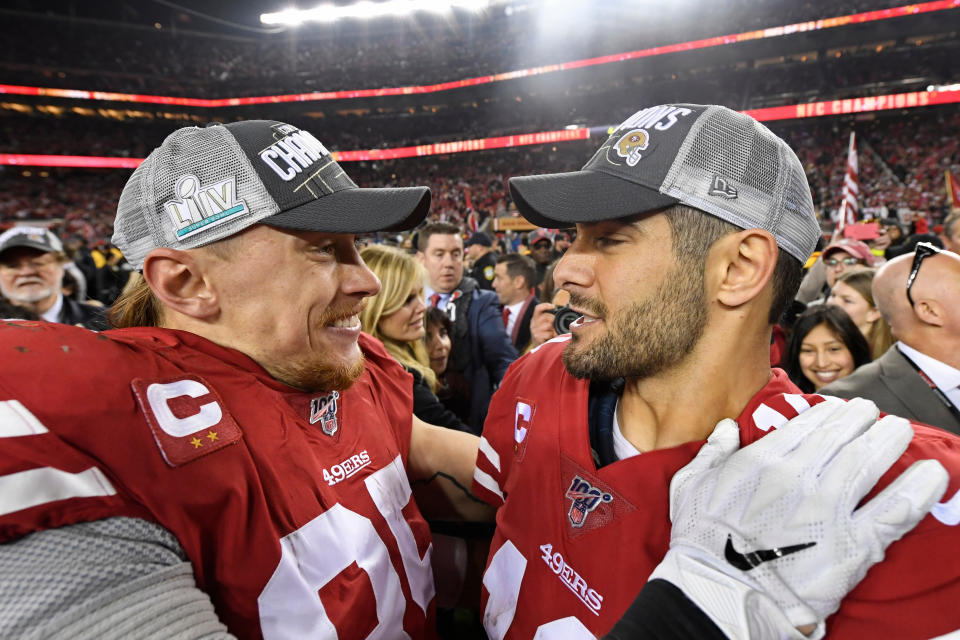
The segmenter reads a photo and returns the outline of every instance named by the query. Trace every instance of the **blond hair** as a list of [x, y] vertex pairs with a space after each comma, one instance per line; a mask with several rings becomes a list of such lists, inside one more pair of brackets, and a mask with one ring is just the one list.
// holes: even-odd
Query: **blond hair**
[[387, 351], [404, 366], [415, 370], [423, 376], [432, 390], [436, 390], [437, 380], [436, 375], [429, 365], [429, 357], [423, 339], [406, 342], [397, 341], [383, 335], [379, 327], [381, 319], [394, 313], [404, 306], [411, 295], [422, 295], [422, 285], [425, 275], [423, 267], [410, 255], [398, 249], [382, 245], [371, 245], [361, 250], [361, 256], [366, 264], [380, 279], [382, 287], [378, 294], [368, 299], [360, 315], [363, 331], [382, 341]]
[[163, 318], [163, 306], [141, 274], [135, 272], [129, 279], [121, 294], [113, 304], [108, 313], [108, 322], [114, 328], [143, 327], [157, 327], [162, 326]]
[[[876, 309], [877, 305], [874, 300], [872, 289], [872, 282], [877, 269], [871, 268], [858, 268], [838, 275], [836, 282], [843, 282], [861, 295], [871, 308]], [[896, 341], [892, 334], [890, 327], [886, 319], [882, 315], [872, 323], [867, 335], [865, 336], [870, 346], [873, 359], [877, 359], [891, 347]]]

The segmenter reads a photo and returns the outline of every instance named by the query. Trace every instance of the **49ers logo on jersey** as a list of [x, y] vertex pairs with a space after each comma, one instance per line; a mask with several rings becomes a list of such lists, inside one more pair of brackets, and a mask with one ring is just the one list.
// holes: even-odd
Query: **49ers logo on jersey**
[[238, 425], [226, 409], [220, 398], [203, 379], [195, 375], [188, 375], [176, 379], [159, 381], [155, 380], [134, 379], [130, 384], [166, 463], [172, 467], [180, 466], [238, 441], [242, 435]]

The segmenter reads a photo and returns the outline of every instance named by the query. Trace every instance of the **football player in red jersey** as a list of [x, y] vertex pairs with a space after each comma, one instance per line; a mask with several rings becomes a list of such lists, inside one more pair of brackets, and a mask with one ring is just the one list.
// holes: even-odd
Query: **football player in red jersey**
[[[290, 125], [265, 120], [178, 130], [135, 171], [120, 198], [114, 242], [143, 277], [111, 311], [116, 330], [100, 333], [43, 323], [2, 323], [0, 341], [5, 366], [0, 381], [0, 592], [0, 636], [128, 638], [172, 637], [363, 638], [430, 637], [435, 599], [429, 530], [411, 494], [411, 480], [439, 477], [469, 482], [478, 445], [475, 436], [429, 426], [412, 417], [410, 379], [374, 340], [359, 333], [358, 309], [380, 285], [358, 257], [355, 233], [417, 224], [430, 202], [426, 189], [358, 189], [313, 136]], [[783, 523], [782, 507], [755, 526], [737, 514], [766, 510], [773, 492], [792, 488], [771, 477], [764, 493], [751, 487], [726, 430], [677, 484], [677, 550], [662, 569], [659, 591], [641, 593], [640, 614], [659, 614], [642, 628], [670, 630], [669, 614], [710, 635], [757, 627], [783, 629], [788, 602], [778, 594], [796, 575], [729, 576], [720, 547], [697, 552], [697, 522], [734, 526], [748, 538]], [[898, 516], [823, 525], [820, 511], [807, 512], [832, 534], [872, 533], [877, 542], [847, 555], [848, 563], [824, 563], [816, 575], [844, 591], [869, 567], [870, 555], [915, 523], [939, 495], [928, 478], [927, 500], [917, 500]], [[859, 438], [888, 429], [869, 415], [837, 442], [874, 443], [869, 449], [900, 453], [903, 437]], [[435, 482], [454, 513], [473, 518], [486, 516], [455, 483]], [[570, 488], [585, 521], [596, 492], [582, 482]], [[794, 468], [822, 469], [830, 457], [790, 456]], [[888, 464], [881, 461], [864, 474], [868, 487]], [[744, 450], [782, 465], [766, 448]], [[704, 501], [725, 510], [701, 516]], [[731, 500], [714, 501], [718, 481]], [[908, 498], [888, 491], [882, 504]], [[717, 619], [732, 610], [737, 620]], [[716, 593], [732, 593], [732, 605]]]
[[[510, 191], [522, 215], [542, 228], [577, 226], [577, 237], [554, 271], [555, 284], [570, 293], [570, 306], [582, 315], [568, 334], [549, 341], [514, 363], [493, 399], [481, 441], [473, 490], [498, 507], [496, 532], [484, 578], [484, 621], [491, 638], [528, 638], [571, 614], [595, 636], [610, 628], [667, 553], [672, 525], [668, 488], [674, 473], [690, 461], [719, 422], [735, 418], [742, 446], [755, 441], [824, 400], [818, 395], [802, 395], [781, 371], [769, 368], [770, 330], [796, 292], [803, 266], [821, 234], [803, 168], [791, 148], [751, 117], [717, 106], [674, 104], [645, 108], [624, 121], [579, 172], [511, 178]], [[796, 627], [819, 624], [811, 636], [929, 638], [960, 628], [960, 557], [954, 551], [960, 540], [960, 440], [949, 432], [914, 424], [915, 437], [892, 469], [902, 470], [921, 457], [940, 460], [950, 475], [947, 498], [905, 536], [845, 599], [820, 600], [812, 593], [824, 585], [811, 575], [792, 586], [796, 595], [815, 606], [783, 607]], [[761, 540], [747, 540], [728, 527], [716, 526], [697, 538], [698, 548], [721, 550], [731, 566], [751, 576], [805, 563], [815, 554], [816, 527], [789, 527]], [[825, 484], [825, 491], [847, 492], [858, 483], [838, 481]], [[832, 434], [826, 429], [809, 434], [827, 448]], [[879, 484], [888, 485], [894, 478], [892, 470]]]
[[132, 174], [119, 201], [114, 242], [143, 277], [112, 309], [115, 330], [99, 333], [49, 324], [8, 324], [0, 333], [4, 365], [0, 394], [0, 541], [20, 540], [4, 547], [0, 637], [51, 637], [72, 627], [77, 609], [100, 611], [96, 624], [129, 638], [174, 614], [178, 627], [193, 635], [227, 629], [237, 637], [430, 637], [434, 629], [434, 586], [430, 530], [411, 496], [411, 481], [441, 472], [469, 484], [477, 438], [427, 425], [413, 417], [410, 378], [376, 341], [361, 333], [358, 315], [364, 298], [377, 292], [381, 284], [362, 262], [354, 242], [357, 232], [414, 227], [427, 214], [430, 198], [428, 188], [359, 189], [314, 136], [293, 126], [275, 121], [250, 121], [174, 131]]

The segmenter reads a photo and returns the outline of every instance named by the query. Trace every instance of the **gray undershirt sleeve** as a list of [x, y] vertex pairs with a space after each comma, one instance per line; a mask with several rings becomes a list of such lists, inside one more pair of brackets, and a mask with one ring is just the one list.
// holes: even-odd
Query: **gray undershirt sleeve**
[[141, 519], [117, 517], [43, 531], [0, 545], [0, 638], [43, 640], [160, 640], [233, 639], [219, 620], [207, 595], [196, 587], [191, 566], [175, 537], [159, 525]]

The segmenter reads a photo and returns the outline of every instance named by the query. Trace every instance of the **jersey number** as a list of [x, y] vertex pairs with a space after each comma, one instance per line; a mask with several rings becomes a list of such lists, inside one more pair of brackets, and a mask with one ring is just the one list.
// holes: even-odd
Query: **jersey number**
[[[527, 560], [511, 541], [507, 540], [497, 551], [492, 558], [483, 577], [483, 584], [489, 595], [483, 615], [483, 624], [490, 640], [502, 640], [506, 635], [514, 619], [523, 576], [527, 565]], [[571, 616], [540, 625], [534, 635], [535, 640], [592, 640], [596, 637], [576, 618]], [[543, 546], [542, 551], [547, 552]]]
[[[375, 596], [378, 624], [367, 638], [408, 638], [402, 630], [405, 605], [400, 578], [391, 561], [387, 547], [370, 520], [338, 503], [300, 528], [281, 539], [281, 560], [258, 599], [263, 637], [269, 640], [281, 638], [337, 637], [337, 632], [318, 595], [318, 591], [354, 562], [368, 575]], [[433, 545], [420, 557], [413, 532], [401, 511], [411, 500], [411, 492], [400, 457], [396, 457], [392, 463], [365, 478], [366, 488], [378, 510], [386, 521], [398, 547], [413, 599], [424, 612], [434, 595], [434, 586], [430, 563]]]

